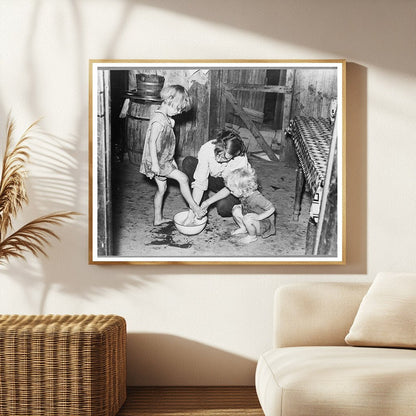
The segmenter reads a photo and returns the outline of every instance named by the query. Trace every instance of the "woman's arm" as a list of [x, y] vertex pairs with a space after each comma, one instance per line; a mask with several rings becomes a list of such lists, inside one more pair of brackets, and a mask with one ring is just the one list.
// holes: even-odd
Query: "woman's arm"
[[194, 200], [197, 204], [199, 204], [201, 200], [204, 193], [204, 192], [205, 191], [198, 187], [194, 187], [192, 192], [192, 196]]
[[213, 145], [209, 142], [202, 145], [198, 153], [198, 163], [194, 173], [194, 181], [191, 185], [193, 189], [192, 195], [195, 201], [195, 202], [199, 204], [205, 191], [208, 189], [208, 178], [210, 174], [210, 168], [209, 166], [210, 160], [213, 156]]
[[225, 187], [216, 193], [211, 197], [206, 200], [201, 204], [201, 208], [206, 209], [211, 205], [216, 202], [230, 195], [230, 190], [227, 188]]

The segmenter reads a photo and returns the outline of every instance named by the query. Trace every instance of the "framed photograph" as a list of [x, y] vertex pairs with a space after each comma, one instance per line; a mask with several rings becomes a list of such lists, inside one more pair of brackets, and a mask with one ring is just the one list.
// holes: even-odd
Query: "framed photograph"
[[274, 60], [208, 61], [90, 60], [89, 149], [90, 179], [89, 234], [89, 260], [91, 264], [133, 263], [146, 264], [345, 264], [345, 60]]

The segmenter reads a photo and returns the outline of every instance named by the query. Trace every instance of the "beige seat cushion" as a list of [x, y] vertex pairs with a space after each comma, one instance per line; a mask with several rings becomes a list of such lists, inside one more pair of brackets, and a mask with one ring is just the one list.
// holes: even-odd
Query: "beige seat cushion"
[[266, 416], [367, 416], [405, 416], [416, 415], [416, 350], [379, 348], [357, 348], [346, 346], [324, 347], [300, 347], [278, 348], [265, 353], [259, 359], [256, 372], [256, 388], [261, 405]]
[[348, 334], [345, 339], [346, 343], [350, 345], [359, 346], [397, 347], [408, 348], [416, 348], [416, 274], [380, 273], [376, 277], [362, 301]]

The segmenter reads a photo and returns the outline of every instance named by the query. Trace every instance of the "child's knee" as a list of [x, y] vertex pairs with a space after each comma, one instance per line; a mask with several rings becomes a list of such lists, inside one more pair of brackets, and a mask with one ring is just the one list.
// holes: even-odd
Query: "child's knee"
[[161, 193], [165, 193], [167, 189], [167, 181], [160, 181], [157, 183], [158, 187], [157, 192]]
[[247, 230], [248, 230], [249, 234], [258, 235], [260, 234], [260, 224], [258, 220], [255, 220], [249, 216], [247, 219], [247, 216], [243, 216], [243, 223]]
[[251, 221], [249, 217], [248, 219], [246, 215], [243, 215], [242, 218], [244, 224], [250, 226], [252, 223], [252, 221]]
[[188, 176], [184, 173], [180, 171], [179, 172], [180, 174], [178, 176], [178, 182], [183, 185], [188, 185], [189, 181]]

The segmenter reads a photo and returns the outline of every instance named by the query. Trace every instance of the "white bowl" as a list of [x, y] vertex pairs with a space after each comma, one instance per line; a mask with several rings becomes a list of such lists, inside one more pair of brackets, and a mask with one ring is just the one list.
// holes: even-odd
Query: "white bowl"
[[186, 235], [195, 235], [200, 233], [205, 227], [207, 223], [207, 216], [205, 216], [200, 219], [195, 218], [192, 223], [188, 225], [184, 225], [183, 223], [186, 219], [188, 215], [189, 211], [178, 212], [174, 217], [174, 223], [179, 232]]

